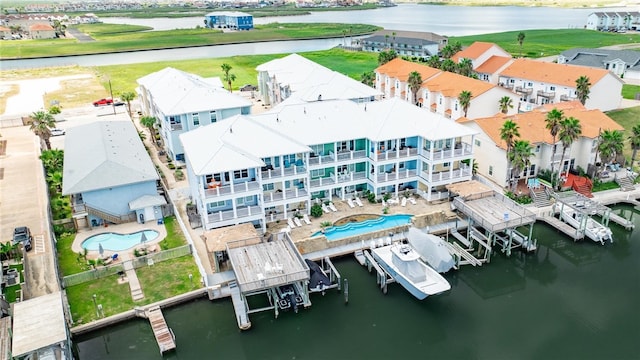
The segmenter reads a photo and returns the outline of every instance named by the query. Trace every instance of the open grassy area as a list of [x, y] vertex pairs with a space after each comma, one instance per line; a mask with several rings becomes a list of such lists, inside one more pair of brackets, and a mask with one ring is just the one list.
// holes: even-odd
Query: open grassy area
[[338, 37], [342, 37], [345, 32], [357, 35], [371, 33], [380, 28], [372, 25], [354, 24], [327, 24], [323, 23], [309, 24], [284, 24], [273, 23], [257, 26], [252, 31], [241, 31], [224, 33], [219, 30], [202, 28], [196, 29], [182, 29], [166, 31], [144, 31], [144, 27], [114, 24], [85, 24], [76, 26], [79, 30], [92, 36], [97, 41], [81, 43], [73, 39], [22, 40], [3, 43], [1, 58], [39, 57], [120, 52], [147, 49], [174, 48], [265, 41]]
[[96, 313], [96, 309], [92, 295], [96, 294], [96, 304], [102, 304], [105, 317], [126, 311], [132, 309], [135, 305], [131, 297], [129, 283], [118, 284], [119, 275], [114, 275], [93, 281], [80, 284], [66, 288], [66, 292], [71, 310], [72, 319], [76, 325], [89, 322], [99, 318]]
[[624, 84], [622, 90], [622, 95], [624, 99], [635, 99], [636, 94], [640, 93], [640, 86], [636, 85]]
[[[200, 274], [192, 256], [189, 255], [156, 263], [152, 266], [137, 268], [136, 273], [140, 282], [145, 298], [142, 303], [146, 304], [155, 302], [202, 287], [200, 279]], [[189, 278], [190, 273], [192, 276], [192, 282]]]
[[[20, 283], [11, 286], [7, 286], [4, 290], [4, 295], [6, 300], [10, 303], [16, 302], [17, 297], [18, 298], [21, 287]], [[16, 264], [9, 265], [9, 268], [15, 268], [20, 275], [20, 279], [24, 282], [23, 265], [22, 263]]]
[[619, 124], [624, 127], [624, 148], [623, 152], [625, 156], [625, 158], [630, 159], [632, 152], [629, 143], [629, 138], [631, 134], [631, 130], [633, 126], [637, 125], [640, 118], [640, 106], [634, 107], [617, 110], [610, 111], [606, 113], [607, 115]]
[[[578, 47], [591, 48], [621, 44], [636, 43], [640, 42], [640, 35], [626, 33], [622, 34], [580, 29], [557, 29], [553, 30], [523, 30], [525, 37], [522, 48], [522, 56], [535, 58], [546, 56], [556, 55], [565, 50]], [[522, 31], [511, 31], [498, 33], [448, 38], [450, 43], [458, 41], [464, 46], [469, 45], [476, 41], [490, 42], [495, 43], [514, 56], [520, 56], [520, 47], [517, 41], [517, 35]]]
[[162, 250], [165, 250], [178, 247], [187, 244], [186, 240], [174, 216], [164, 218], [164, 222], [165, 228], [167, 232], [167, 237], [160, 242], [160, 246]]
[[75, 233], [65, 233], [58, 237], [56, 245], [56, 249], [58, 257], [58, 263], [63, 276], [67, 276], [89, 270], [89, 267], [84, 260], [76, 253], [72, 251], [71, 247], [76, 235]]

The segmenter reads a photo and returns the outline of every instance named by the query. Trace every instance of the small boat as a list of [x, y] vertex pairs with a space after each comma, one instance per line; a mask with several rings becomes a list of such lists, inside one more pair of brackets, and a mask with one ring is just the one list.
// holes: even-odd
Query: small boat
[[374, 258], [385, 271], [414, 296], [418, 299], [422, 300], [429, 296], [439, 294], [448, 291], [451, 287], [447, 280], [443, 277], [435, 270], [420, 260], [420, 255], [408, 244], [399, 243], [372, 249], [372, 254]]
[[295, 303], [294, 297], [295, 293], [291, 285], [285, 285], [276, 288], [277, 296], [278, 294], [277, 304], [279, 308], [283, 310], [290, 310]]
[[310, 270], [310, 278], [308, 288], [310, 292], [323, 292], [331, 285], [331, 281], [322, 268], [318, 264], [311, 260], [305, 258], [305, 261], [308, 266]]
[[604, 245], [606, 241], [613, 243], [612, 232], [609, 228], [601, 224], [587, 215], [575, 210], [572, 207], [564, 206], [561, 212], [561, 216], [564, 221], [576, 229], [580, 229], [585, 217], [586, 221], [586, 225], [584, 228], [586, 236], [596, 242], [598, 242]]
[[439, 237], [425, 232], [413, 227], [408, 229], [407, 238], [409, 243], [420, 256], [420, 258], [435, 270], [440, 273], [446, 273], [455, 266], [455, 260], [449, 251], [448, 251], [443, 239]]

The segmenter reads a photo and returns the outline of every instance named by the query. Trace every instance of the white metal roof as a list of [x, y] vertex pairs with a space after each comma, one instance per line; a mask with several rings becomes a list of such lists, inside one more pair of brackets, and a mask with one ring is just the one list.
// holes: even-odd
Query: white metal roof
[[197, 112], [243, 107], [248, 107], [252, 105], [250, 101], [242, 97], [229, 92], [220, 86], [223, 82], [211, 78], [207, 79], [172, 68], [167, 68], [140, 78], [136, 81], [148, 90], [152, 95], [155, 103], [165, 116], [185, 114]]
[[167, 204], [167, 203], [164, 197], [160, 195], [144, 195], [129, 202], [129, 210], [133, 211], [153, 206], [158, 206]]
[[159, 179], [157, 171], [144, 147], [136, 129], [130, 120], [124, 121], [100, 121], [68, 129], [66, 133], [63, 175], [63, 194], [66, 195]]
[[67, 334], [61, 292], [58, 291], [51, 294], [41, 296], [28, 300], [15, 303], [13, 309], [13, 331], [12, 354], [15, 357], [26, 355], [32, 352], [67, 340]]

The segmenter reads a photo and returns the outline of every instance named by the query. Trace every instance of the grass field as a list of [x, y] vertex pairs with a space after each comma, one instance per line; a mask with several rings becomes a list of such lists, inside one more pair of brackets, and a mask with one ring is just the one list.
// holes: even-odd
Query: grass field
[[75, 325], [77, 325], [90, 322], [99, 318], [96, 312], [96, 307], [93, 301], [93, 294], [96, 294], [96, 304], [102, 304], [104, 315], [106, 317], [132, 309], [135, 305], [131, 297], [129, 284], [125, 282], [121, 284], [118, 283], [119, 275], [114, 275], [93, 281], [80, 284], [65, 288], [67, 295], [71, 311], [71, 315]]
[[631, 130], [633, 126], [637, 125], [639, 123], [640, 115], [640, 106], [634, 107], [617, 110], [610, 111], [606, 113], [607, 115], [619, 124], [624, 127], [624, 148], [623, 152], [626, 158], [630, 160], [632, 152], [631, 148], [629, 144], [629, 138], [632, 134]]
[[622, 94], [623, 98], [628, 99], [635, 99], [636, 94], [640, 93], [640, 86], [636, 85], [624, 84], [622, 90]]
[[[200, 274], [192, 256], [189, 255], [156, 263], [152, 266], [137, 268], [136, 273], [140, 282], [145, 298], [142, 302], [146, 304], [156, 302], [171, 297], [202, 287]], [[189, 279], [189, 274], [192, 274], [192, 280]]]
[[74, 274], [89, 270], [89, 268], [84, 259], [78, 256], [78, 254], [72, 251], [71, 247], [76, 235], [75, 233], [66, 233], [58, 237], [56, 245], [56, 249], [58, 257], [58, 263], [63, 276], [71, 275]]

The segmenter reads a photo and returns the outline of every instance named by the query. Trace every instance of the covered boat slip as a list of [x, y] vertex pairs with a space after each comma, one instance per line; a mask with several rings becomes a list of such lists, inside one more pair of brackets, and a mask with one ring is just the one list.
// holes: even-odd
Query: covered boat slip
[[[608, 226], [610, 220], [622, 226], [626, 229], [629, 230], [633, 229], [634, 225], [631, 221], [620, 216], [612, 212], [610, 208], [602, 204], [574, 191], [568, 191], [561, 193], [552, 193], [551, 195], [557, 201], [554, 205], [553, 210], [557, 212], [561, 212], [564, 206], [569, 206], [571, 209], [587, 216], [599, 215], [602, 219], [602, 223], [604, 226]], [[584, 229], [577, 229], [580, 230], [584, 233]]]
[[[464, 214], [469, 224], [465, 242], [460, 241], [472, 250], [475, 241], [480, 246], [479, 251], [484, 249], [486, 262], [490, 261], [491, 245], [499, 244], [503, 252], [510, 256], [512, 249], [520, 247], [526, 251], [536, 251], [536, 241], [531, 239], [534, 224], [537, 216], [532, 212], [506, 197], [475, 181], [471, 181], [474, 191], [470, 191], [464, 187], [466, 183], [460, 183], [447, 187], [450, 191], [459, 194], [453, 201], [452, 206]], [[528, 236], [515, 229], [528, 226]], [[485, 229], [483, 233], [479, 228]]]

